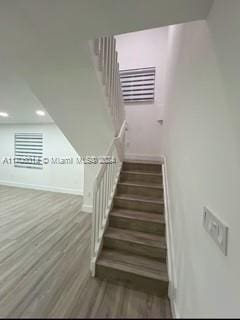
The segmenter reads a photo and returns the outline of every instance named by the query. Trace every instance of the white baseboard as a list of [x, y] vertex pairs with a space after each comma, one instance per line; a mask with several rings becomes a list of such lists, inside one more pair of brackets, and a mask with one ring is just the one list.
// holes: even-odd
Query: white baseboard
[[177, 308], [176, 302], [175, 299], [174, 285], [172, 281], [169, 278], [169, 286], [168, 295], [170, 302], [170, 306], [172, 314], [172, 317], [178, 319], [180, 318]]
[[132, 160], [138, 160], [145, 161], [143, 160], [150, 161], [161, 161], [162, 163], [163, 159], [162, 156], [154, 155], [137, 154], [129, 153], [125, 153], [125, 159]]
[[45, 186], [29, 184], [20, 183], [16, 182], [12, 182], [8, 181], [0, 180], [0, 185], [4, 185], [6, 186], [23, 188], [40, 190], [54, 192], [71, 194], [78, 195], [83, 195], [83, 191], [82, 190], [66, 188], [57, 187], [49, 186]]
[[172, 317], [176, 319], [180, 319], [181, 318], [177, 310], [176, 303], [170, 299], [170, 304], [172, 315]]
[[180, 318], [179, 315], [177, 308], [176, 301], [176, 296], [177, 280], [175, 266], [175, 256], [173, 242], [173, 236], [172, 223], [170, 205], [169, 190], [168, 177], [166, 160], [165, 156], [162, 156], [163, 168], [163, 177], [164, 195], [164, 199], [166, 230], [166, 236], [168, 252], [167, 261], [168, 259], [168, 267], [169, 285], [169, 289], [168, 293], [170, 301], [171, 306], [172, 314], [174, 318]]
[[89, 205], [86, 205], [84, 203], [81, 209], [81, 212], [90, 213], [94, 212], [93, 211], [93, 206]]
[[181, 318], [177, 310], [177, 307], [175, 302], [171, 302], [172, 313], [174, 318], [179, 319]]

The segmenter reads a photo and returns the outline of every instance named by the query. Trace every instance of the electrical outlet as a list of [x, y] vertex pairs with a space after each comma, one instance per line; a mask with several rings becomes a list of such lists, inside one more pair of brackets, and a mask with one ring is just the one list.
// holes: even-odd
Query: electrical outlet
[[225, 255], [227, 255], [227, 251], [228, 233], [228, 227], [213, 214], [208, 208], [204, 207], [203, 212], [203, 225], [205, 229], [218, 246], [224, 254]]

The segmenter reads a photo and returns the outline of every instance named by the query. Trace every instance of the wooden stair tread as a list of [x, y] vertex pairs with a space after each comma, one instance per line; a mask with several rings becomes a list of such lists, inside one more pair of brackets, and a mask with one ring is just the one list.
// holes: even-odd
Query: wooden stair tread
[[164, 200], [163, 199], [159, 199], [154, 197], [146, 197], [138, 195], [126, 194], [118, 194], [113, 198], [123, 200], [137, 201], [151, 203], [162, 205], [164, 204]]
[[118, 185], [125, 186], [137, 187], [150, 188], [158, 189], [162, 190], [163, 188], [164, 187], [160, 184], [154, 183], [156, 184], [148, 183], [138, 182], [134, 182], [126, 181], [128, 182], [123, 181], [119, 181], [118, 184]]
[[114, 250], [107, 249], [103, 249], [101, 254], [97, 262], [97, 265], [103, 266], [114, 269], [144, 277], [152, 279], [164, 281], [168, 282], [167, 268], [166, 264], [159, 261], [155, 259], [129, 254]]
[[129, 230], [117, 228], [109, 227], [104, 235], [104, 237], [118, 240], [125, 241], [138, 244], [142, 244], [146, 246], [153, 247], [161, 249], [166, 249], [166, 244], [165, 237], [159, 235]]
[[162, 177], [162, 174], [160, 173], [143, 171], [139, 171], [131, 170], [132, 171], [126, 170], [122, 170], [121, 173], [126, 174], [134, 174], [150, 176], [157, 176]]
[[126, 159], [122, 162], [125, 164], [138, 164], [153, 165], [161, 166], [162, 165], [162, 161], [158, 160], [134, 160]]
[[129, 160], [123, 162], [123, 170], [136, 171], [146, 172], [155, 173], [161, 172], [162, 168], [162, 164], [161, 162], [143, 161], [129, 161]]
[[119, 209], [115, 208], [111, 211], [110, 216], [111, 216], [129, 219], [135, 220], [139, 220], [143, 221], [150, 222], [165, 224], [165, 221], [164, 216], [158, 214], [141, 211], [131, 210], [123, 209]]

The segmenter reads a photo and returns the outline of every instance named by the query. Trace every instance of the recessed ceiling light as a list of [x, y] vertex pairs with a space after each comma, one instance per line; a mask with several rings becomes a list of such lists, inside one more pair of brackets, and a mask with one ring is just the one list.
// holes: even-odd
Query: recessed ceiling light
[[4, 112], [0, 112], [0, 116], [3, 117], [8, 117], [9, 116], [8, 113]]
[[36, 113], [38, 116], [45, 116], [45, 112], [42, 110], [37, 110]]

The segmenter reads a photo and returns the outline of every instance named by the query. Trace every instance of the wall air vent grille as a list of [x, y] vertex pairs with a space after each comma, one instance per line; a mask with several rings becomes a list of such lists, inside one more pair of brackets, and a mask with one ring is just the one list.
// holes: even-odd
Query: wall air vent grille
[[15, 153], [15, 157], [14, 166], [17, 167], [21, 168], [42, 169], [43, 167], [43, 134], [41, 133], [15, 133], [15, 141], [14, 145]]
[[133, 69], [125, 70], [121, 70], [120, 73], [121, 84], [123, 97], [125, 103], [136, 103], [143, 102], [152, 103], [154, 102], [155, 80], [155, 67], [148, 67], [150, 68]]

